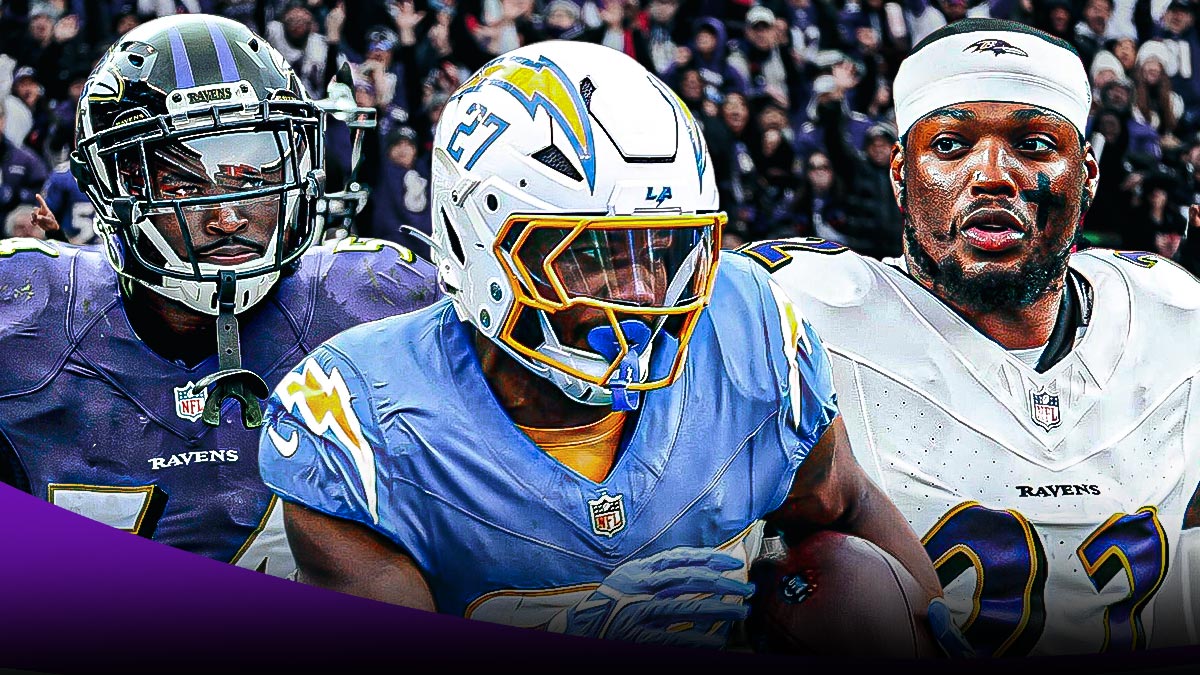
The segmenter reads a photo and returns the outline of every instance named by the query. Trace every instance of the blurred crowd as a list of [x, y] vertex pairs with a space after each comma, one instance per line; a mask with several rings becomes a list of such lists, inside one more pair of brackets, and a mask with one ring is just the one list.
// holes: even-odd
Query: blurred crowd
[[[1075, 45], [1093, 82], [1094, 100], [1088, 134], [1101, 163], [1101, 187], [1085, 224], [1086, 244], [1159, 252], [1200, 273], [1200, 235], [1186, 242], [1187, 206], [1200, 201], [1200, 0], [393, 0], [4, 0], [0, 17], [0, 143], [0, 213], [8, 235], [30, 235], [27, 214], [40, 192], [73, 242], [93, 239], [90, 206], [75, 185], [65, 161], [73, 143], [76, 99], [95, 61], [108, 46], [142, 21], [177, 12], [210, 12], [243, 21], [278, 48], [318, 99], [342, 62], [352, 64], [358, 105], [378, 108], [378, 133], [369, 138], [358, 178], [373, 191], [366, 210], [356, 222], [358, 234], [397, 240], [418, 250], [428, 250], [400, 229], [406, 225], [428, 232], [431, 131], [452, 91], [494, 55], [546, 38], [597, 42], [630, 55], [664, 79], [693, 111], [707, 138], [724, 210], [730, 214], [726, 246], [760, 238], [811, 235], [838, 241], [870, 256], [898, 255], [902, 220], [892, 197], [887, 166], [896, 135], [890, 85], [901, 60], [927, 33], [965, 17], [1010, 18], [1042, 29]], [[349, 169], [352, 131], [333, 120], [328, 131], [330, 185], [338, 185]]]

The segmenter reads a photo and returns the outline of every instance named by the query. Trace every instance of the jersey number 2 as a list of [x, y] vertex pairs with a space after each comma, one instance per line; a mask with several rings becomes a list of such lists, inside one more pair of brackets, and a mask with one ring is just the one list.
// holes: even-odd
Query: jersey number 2
[[[962, 628], [966, 639], [981, 653], [993, 656], [1027, 654], [1041, 636], [1046, 618], [1044, 602], [1047, 562], [1041, 539], [1031, 522], [1015, 510], [991, 510], [975, 502], [966, 502], [950, 510], [922, 539], [944, 587], [972, 567], [977, 578], [972, 611]], [[1127, 651], [1145, 648], [1146, 642], [1140, 618], [1141, 611], [1161, 585], [1167, 570], [1167, 539], [1153, 507], [1145, 507], [1132, 514], [1116, 514], [1094, 530], [1075, 551], [1090, 582], [1098, 592], [1122, 572], [1131, 591], [1124, 597], [1105, 609], [1105, 640], [1102, 651]]]
[[850, 249], [840, 244], [815, 237], [804, 237], [795, 239], [771, 240], [746, 244], [735, 250], [745, 255], [764, 267], [770, 272], [774, 272], [784, 267], [792, 262], [793, 257], [788, 251], [798, 251], [824, 254], [828, 255], [840, 253]]

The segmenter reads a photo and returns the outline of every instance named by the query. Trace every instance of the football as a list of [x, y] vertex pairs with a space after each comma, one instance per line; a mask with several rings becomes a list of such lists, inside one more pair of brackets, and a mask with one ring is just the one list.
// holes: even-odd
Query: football
[[752, 570], [752, 579], [757, 587], [747, 628], [756, 651], [816, 655], [847, 655], [894, 658], [921, 658], [942, 656], [925, 618], [926, 604], [919, 584], [895, 558], [864, 539], [824, 530], [804, 538], [773, 557], [761, 557]]

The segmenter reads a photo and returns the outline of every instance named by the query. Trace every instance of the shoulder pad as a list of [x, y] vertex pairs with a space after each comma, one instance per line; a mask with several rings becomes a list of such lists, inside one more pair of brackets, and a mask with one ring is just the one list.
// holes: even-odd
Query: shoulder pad
[[286, 498], [322, 512], [371, 525], [378, 524], [377, 466], [372, 448], [383, 445], [374, 422], [370, 392], [352, 362], [335, 349], [323, 344], [298, 364], [276, 387], [266, 406], [264, 433], [260, 439], [259, 467], [265, 483]]
[[[428, 305], [440, 297], [434, 266], [402, 246], [382, 239], [347, 237], [334, 244], [311, 248], [301, 259], [298, 269], [286, 282], [292, 287], [285, 293], [281, 283], [281, 299], [290, 304], [306, 304], [312, 297], [311, 320], [304, 339], [310, 344], [319, 343], [344, 330], [358, 324], [408, 312]], [[295, 307], [288, 307], [295, 314]]]
[[[805, 310], [776, 283], [775, 275], [769, 275], [748, 257], [735, 255], [722, 263], [720, 277], [715, 286], [709, 311], [724, 375], [739, 392], [749, 400], [785, 400], [782, 418], [798, 436], [799, 460], [814, 446], [837, 413], [828, 359], [819, 337], [805, 317]], [[762, 334], [766, 339], [750, 338]]]
[[860, 304], [874, 285], [876, 275], [870, 264], [882, 264], [861, 256], [837, 243], [814, 237], [801, 237], [749, 243], [737, 249], [737, 253], [749, 258], [769, 271], [773, 280], [793, 299], [808, 308], [812, 304], [842, 307]]
[[1200, 281], [1188, 271], [1176, 263], [1153, 253], [1141, 251], [1123, 251], [1099, 248], [1086, 250], [1071, 256], [1070, 265], [1088, 276], [1096, 274], [1115, 273], [1125, 279], [1129, 286], [1132, 301], [1137, 303], [1152, 302], [1177, 310], [1192, 311], [1200, 309]]
[[0, 395], [25, 393], [45, 383], [69, 352], [72, 341], [68, 333], [69, 308], [78, 286], [94, 283], [95, 275], [77, 280], [73, 272], [82, 249], [56, 242], [28, 238], [0, 239], [0, 370], [5, 374], [0, 380]]
[[1115, 251], [1110, 249], [1090, 249], [1071, 256], [1069, 264], [1090, 282], [1093, 292], [1092, 324], [1096, 324], [1100, 317], [1112, 313], [1129, 318], [1128, 337], [1120, 348], [1132, 362], [1170, 364], [1169, 370], [1179, 373], [1193, 372], [1200, 364], [1200, 343], [1193, 339], [1163, 339], [1163, 336], [1194, 336], [1200, 333], [1200, 282], [1186, 270], [1168, 259], [1148, 252]]

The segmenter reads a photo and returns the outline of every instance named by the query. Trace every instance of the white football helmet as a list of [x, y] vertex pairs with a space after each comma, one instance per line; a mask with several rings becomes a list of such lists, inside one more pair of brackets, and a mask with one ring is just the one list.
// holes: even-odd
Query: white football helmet
[[[490, 61], [459, 89], [446, 105], [435, 133], [432, 186], [434, 258], [442, 285], [460, 316], [534, 372], [549, 379], [575, 401], [624, 409], [637, 408], [639, 392], [669, 385], [678, 377], [690, 335], [710, 297], [725, 216], [718, 211], [718, 195], [704, 138], [686, 106], [667, 86], [629, 57], [609, 48], [588, 43], [551, 41], [520, 48]], [[676, 341], [676, 356], [659, 377], [650, 377], [652, 348], [668, 339]], [[579, 320], [574, 329], [563, 329], [572, 316]]]

